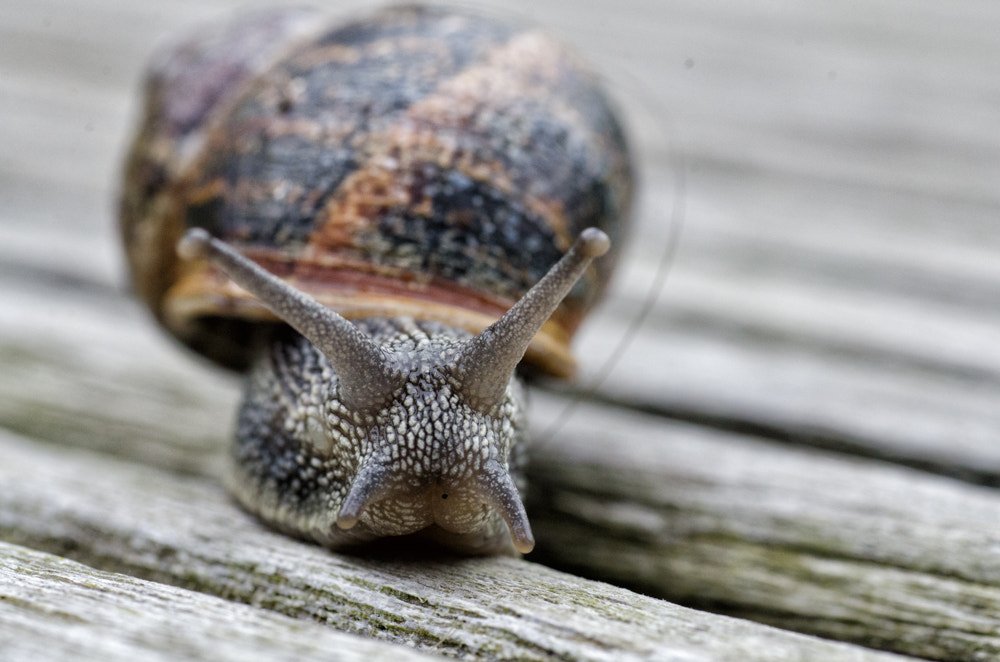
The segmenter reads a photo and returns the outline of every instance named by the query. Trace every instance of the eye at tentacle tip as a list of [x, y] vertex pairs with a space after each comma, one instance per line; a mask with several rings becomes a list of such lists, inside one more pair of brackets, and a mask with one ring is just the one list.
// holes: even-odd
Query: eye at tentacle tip
[[189, 260], [202, 259], [207, 258], [211, 250], [211, 237], [207, 231], [201, 228], [192, 228], [184, 235], [178, 243], [176, 249], [178, 254], [182, 259]]
[[611, 242], [607, 234], [595, 227], [591, 227], [582, 231], [578, 238], [577, 243], [581, 251], [586, 257], [593, 258], [603, 256], [610, 248]]

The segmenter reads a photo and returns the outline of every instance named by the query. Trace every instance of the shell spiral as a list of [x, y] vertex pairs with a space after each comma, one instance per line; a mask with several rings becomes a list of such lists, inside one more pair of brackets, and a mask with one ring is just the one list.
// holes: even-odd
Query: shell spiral
[[[187, 228], [200, 226], [348, 318], [406, 315], [435, 320], [478, 332], [499, 316], [554, 264], [586, 226], [602, 228], [617, 246], [632, 194], [629, 156], [621, 128], [595, 78], [569, 51], [541, 32], [454, 10], [404, 6], [332, 26], [320, 16], [303, 10], [263, 11], [175, 46], [157, 57], [148, 76], [144, 121], [129, 158], [121, 214], [128, 255], [138, 291], [172, 332], [190, 345], [231, 367], [249, 365], [248, 338], [270, 314], [243, 292], [200, 265], [179, 262], [172, 248]], [[527, 357], [544, 371], [565, 376], [573, 370], [568, 340], [601, 290], [614, 261], [613, 254], [595, 265], [542, 331]]]

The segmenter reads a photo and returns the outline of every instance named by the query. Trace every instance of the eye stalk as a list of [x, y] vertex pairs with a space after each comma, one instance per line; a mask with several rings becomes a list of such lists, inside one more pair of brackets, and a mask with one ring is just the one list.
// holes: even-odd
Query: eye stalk
[[313, 343], [328, 359], [340, 378], [341, 400], [356, 412], [376, 408], [401, 384], [405, 376], [392, 357], [348, 320], [259, 266], [223, 242], [210, 236], [204, 229], [195, 228], [188, 231], [177, 245], [177, 252], [183, 259], [205, 259], [260, 300], [266, 307]]
[[[345, 318], [268, 272], [200, 227], [188, 231], [177, 245], [178, 254], [185, 259], [205, 259], [221, 270], [309, 340], [328, 358], [338, 374], [345, 404], [359, 410], [376, 407], [398, 388], [405, 378], [405, 372], [391, 354], [387, 353]], [[459, 392], [471, 406], [485, 413], [501, 402], [508, 383], [532, 340], [596, 257], [604, 255], [610, 249], [610, 238], [597, 227], [583, 230], [568, 252], [511, 308], [498, 320], [468, 341], [453, 366], [446, 366], [460, 385]]]
[[568, 252], [511, 308], [497, 321], [468, 342], [455, 366], [453, 374], [461, 384], [461, 391], [471, 405], [482, 411], [487, 411], [502, 400], [507, 384], [535, 336], [584, 273], [594, 258], [604, 255], [610, 249], [610, 238], [598, 228], [588, 228], [582, 232]]

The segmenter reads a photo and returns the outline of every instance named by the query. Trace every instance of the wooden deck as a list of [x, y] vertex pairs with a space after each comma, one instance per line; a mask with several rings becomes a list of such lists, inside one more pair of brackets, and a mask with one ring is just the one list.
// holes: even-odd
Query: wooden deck
[[[228, 501], [218, 478], [240, 383], [183, 352], [160, 333], [128, 293], [115, 228], [114, 199], [122, 150], [135, 117], [140, 69], [157, 42], [243, 2], [9, 0], [0, 18], [0, 659], [376, 659], [785, 660], [1000, 660], [1000, 191], [1000, 4], [983, 0], [771, 3], [624, 0], [620, 2], [513, 2], [513, 10], [575, 44], [607, 77], [629, 117], [645, 171], [645, 198], [614, 294], [578, 338], [584, 384], [598, 372], [644, 303], [682, 209], [683, 231], [666, 284], [646, 322], [603, 383], [550, 437], [547, 427], [569, 400], [564, 389], [540, 389], [534, 399], [538, 435], [528, 507], [539, 546], [526, 560], [367, 559], [335, 554], [267, 531]], [[347, 12], [374, 3], [344, 2], [330, 8]]]

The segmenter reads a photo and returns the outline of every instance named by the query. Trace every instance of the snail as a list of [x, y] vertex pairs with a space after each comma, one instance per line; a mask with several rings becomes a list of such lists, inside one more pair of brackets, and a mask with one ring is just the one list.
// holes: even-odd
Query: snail
[[145, 109], [127, 160], [120, 206], [121, 228], [135, 290], [162, 325], [184, 344], [224, 366], [247, 373], [231, 454], [230, 489], [241, 506], [279, 530], [338, 549], [382, 539], [438, 545], [464, 555], [529, 553], [535, 543], [521, 498], [527, 433], [525, 391], [518, 369], [565, 378], [574, 370], [568, 341], [604, 288], [615, 253], [593, 262], [621, 239], [632, 193], [632, 167], [621, 125], [594, 75], [561, 45], [543, 33], [462, 10], [402, 5], [338, 23], [308, 9], [255, 11], [177, 43], [153, 58], [145, 85]]

